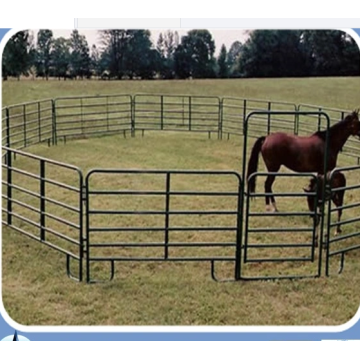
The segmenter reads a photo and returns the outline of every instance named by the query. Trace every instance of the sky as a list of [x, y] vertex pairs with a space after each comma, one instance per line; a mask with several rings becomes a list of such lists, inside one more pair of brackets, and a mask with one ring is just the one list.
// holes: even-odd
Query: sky
[[[247, 37], [247, 30], [236, 30], [232, 29], [226, 30], [215, 30], [209, 29], [215, 42], [216, 50], [215, 48], [215, 53], [216, 57], [219, 54], [222, 44], [225, 44], [227, 50], [229, 50], [233, 42], [236, 41], [245, 42]], [[88, 42], [90, 49], [93, 44], [98, 45], [99, 41], [98, 30], [85, 30], [79, 29], [79, 33], [85, 36]], [[74, 29], [61, 30], [55, 29], [57, 30], [52, 30], [55, 38], [62, 36], [69, 39], [71, 33]], [[158, 30], [150, 29], [152, 42], [155, 46], [158, 39], [160, 33], [167, 31], [164, 29]], [[190, 29], [169, 29], [178, 32], [180, 37], [186, 35]]]

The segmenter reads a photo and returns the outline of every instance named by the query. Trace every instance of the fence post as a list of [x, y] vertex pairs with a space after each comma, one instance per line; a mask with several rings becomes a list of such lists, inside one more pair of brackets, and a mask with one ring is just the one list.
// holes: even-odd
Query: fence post
[[45, 190], [45, 160], [40, 160], [40, 237], [41, 241], [45, 241]]
[[191, 96], [189, 96], [189, 131], [191, 131], [191, 115], [192, 117], [191, 110], [191, 105], [192, 107], [191, 102]]
[[163, 115], [164, 117], [163, 110], [164, 110], [163, 107], [164, 105], [163, 100], [163, 96], [162, 94], [160, 99], [161, 101], [160, 107], [161, 105], [161, 115], [160, 113], [161, 119], [161, 130], [163, 130], [164, 126], [163, 122], [164, 120]]
[[131, 137], [134, 137], [135, 135], [135, 114], [136, 98], [136, 94], [133, 99], [131, 96]]
[[6, 145], [7, 147], [11, 147], [10, 144], [10, 121], [9, 108], [6, 108], [6, 139]]
[[79, 264], [79, 281], [82, 282], [83, 280], [83, 272], [84, 250], [85, 242], [84, 237], [84, 231], [86, 230], [84, 226], [84, 205], [85, 203], [85, 208], [86, 210], [87, 194], [87, 189], [85, 184], [84, 183], [83, 178], [83, 174], [81, 171], [79, 174], [79, 191], [80, 189], [79, 198], [79, 259], [80, 257]]
[[8, 149], [7, 152], [7, 224], [10, 225], [12, 224], [12, 175], [12, 168], [11, 170], [12, 164], [12, 157], [11, 150]]
[[298, 114], [300, 106], [300, 104], [298, 107], [295, 103], [295, 110], [296, 114], [295, 112], [294, 123], [294, 135], [298, 135], [299, 118], [299, 114]]
[[[321, 114], [319, 114], [318, 117], [318, 131], [322, 130], [321, 129]], [[319, 108], [319, 112], [323, 111], [322, 110], [322, 108]]]
[[56, 117], [56, 99], [53, 99], [51, 100], [52, 104], [52, 143], [53, 145], [57, 145], [57, 134]]
[[165, 238], [164, 240], [165, 244], [164, 255], [164, 259], [168, 259], [168, 253], [169, 233], [169, 220], [170, 200], [170, 172], [166, 172], [166, 189], [165, 208]]
[[40, 102], [38, 102], [38, 124], [39, 130], [38, 128], [39, 132], [38, 134], [39, 138], [39, 143], [41, 143], [41, 113]]
[[28, 146], [27, 145], [26, 136], [26, 106], [24, 103], [23, 108], [23, 120], [24, 136], [24, 147]]
[[109, 106], [108, 101], [109, 103], [109, 98], [110, 97], [106, 96], [106, 116], [107, 128], [107, 132], [111, 131], [110, 130], [109, 125]]
[[243, 179], [240, 179], [238, 188], [237, 219], [236, 243], [235, 268], [235, 280], [240, 280], [241, 278], [241, 272], [242, 252], [241, 250], [242, 246], [243, 220], [243, 215], [244, 211], [243, 202], [245, 188]]
[[242, 131], [242, 135], [244, 135], [244, 123], [245, 123], [247, 108], [246, 110], [247, 105], [247, 101], [248, 100], [244, 99], [243, 106], [243, 124]]
[[[271, 126], [270, 124], [271, 120], [271, 116], [269, 112], [268, 115], [268, 119], [267, 130], [267, 134], [269, 135], [271, 130]], [[270, 113], [271, 109], [271, 103], [269, 100], [268, 105], [268, 110]]]
[[222, 98], [223, 99], [219, 99], [219, 117], [218, 134], [218, 139], [222, 140], [222, 136], [223, 120], [223, 103], [224, 99]]

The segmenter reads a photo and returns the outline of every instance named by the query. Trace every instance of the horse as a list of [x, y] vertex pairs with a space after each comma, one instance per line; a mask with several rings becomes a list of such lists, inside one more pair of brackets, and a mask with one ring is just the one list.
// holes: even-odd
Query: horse
[[[247, 172], [248, 189], [249, 193], [255, 193], [256, 183], [256, 176], [251, 177], [257, 171], [260, 151], [268, 171], [277, 173], [282, 165], [293, 171], [301, 173], [308, 172], [323, 175], [324, 171], [324, 162], [327, 130], [322, 131], [318, 131], [309, 136], [300, 136], [279, 132], [258, 138], [253, 146], [248, 163]], [[336, 166], [338, 154], [343, 147], [347, 140], [351, 135], [360, 137], [360, 132], [359, 109], [349, 114], [344, 118], [329, 128], [329, 137], [327, 167], [327, 171], [333, 170]], [[266, 211], [278, 211], [275, 200], [274, 195], [266, 195], [265, 203], [266, 205]], [[265, 194], [272, 194], [272, 186], [275, 180], [275, 175], [268, 175], [265, 182]]]
[[[335, 205], [338, 209], [337, 211], [338, 215], [337, 220], [338, 223], [335, 231], [334, 236], [336, 236], [342, 232], [340, 223], [342, 214], [342, 209], [345, 192], [346, 182], [346, 177], [340, 171], [336, 171], [331, 179], [330, 188], [333, 189], [342, 188], [339, 190], [332, 191], [330, 197], [325, 195], [325, 201], [331, 200]], [[317, 175], [318, 182], [315, 178], [311, 178], [311, 179], [307, 187], [302, 189], [307, 193], [313, 192], [317, 193], [318, 199], [318, 207], [321, 211], [322, 200], [323, 196], [322, 189], [323, 191], [323, 183], [325, 179], [324, 175]], [[307, 200], [309, 211], [313, 212], [315, 209], [315, 197], [308, 195]], [[316, 215], [316, 220], [315, 224], [316, 228], [316, 235], [315, 237], [316, 241], [315, 245], [317, 246], [318, 230], [318, 226], [320, 222], [320, 216]], [[330, 173], [329, 171], [326, 178], [326, 182], [330, 180], [329, 177]], [[310, 217], [314, 217], [313, 215]]]

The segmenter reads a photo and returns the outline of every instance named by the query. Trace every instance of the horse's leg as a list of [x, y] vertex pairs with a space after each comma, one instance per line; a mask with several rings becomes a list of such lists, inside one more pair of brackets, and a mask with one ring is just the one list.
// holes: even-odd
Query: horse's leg
[[[270, 212], [272, 210], [273, 212], [277, 212], [278, 211], [276, 205], [275, 199], [273, 195], [266, 195], [266, 211]], [[272, 193], [272, 184], [274, 183], [275, 179], [275, 175], [269, 175], [266, 180], [265, 183], [265, 193]], [[270, 199], [271, 201], [271, 205], [273, 206], [270, 206]]]
[[[343, 203], [344, 191], [343, 191], [340, 193], [336, 194], [333, 200], [333, 201], [337, 208], [338, 207], [342, 207]], [[336, 236], [342, 232], [340, 223], [338, 224], [335, 231], [334, 236]], [[342, 213], [342, 209], [338, 209], [338, 213], [337, 222], [339, 223], [341, 220]]]

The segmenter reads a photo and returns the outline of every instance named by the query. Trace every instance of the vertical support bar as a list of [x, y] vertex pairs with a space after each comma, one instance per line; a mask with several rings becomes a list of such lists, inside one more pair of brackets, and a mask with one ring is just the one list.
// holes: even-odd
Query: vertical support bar
[[299, 113], [298, 115], [299, 108], [296, 104], [295, 107], [295, 113], [296, 111], [294, 118], [294, 135], [298, 135], [299, 119]]
[[86, 202], [86, 189], [83, 183], [83, 176], [81, 172], [79, 172], [79, 191], [80, 189], [79, 196], [79, 259], [79, 274], [78, 278], [81, 283], [83, 279], [83, 270], [84, 248], [84, 236], [83, 234], [84, 230], [84, 223], [83, 219], [84, 215], [83, 206], [83, 202]]
[[224, 99], [219, 99], [219, 110], [218, 133], [218, 140], [221, 140], [222, 138], [223, 120], [223, 103]]
[[[316, 182], [315, 193], [314, 198], [315, 196], [314, 203], [314, 212], [312, 238], [311, 257], [311, 261], [313, 262], [315, 258], [315, 244], [316, 240], [315, 238], [318, 233], [317, 229], [318, 227], [317, 223], [318, 209], [318, 198], [319, 190], [318, 192], [319, 186], [319, 179], [317, 175], [315, 178]], [[319, 238], [317, 240], [319, 243]]]
[[328, 115], [326, 113], [322, 112], [319, 116], [325, 116], [326, 122], [326, 138], [325, 142], [324, 165], [324, 170], [323, 172], [325, 181], [324, 179], [322, 186], [322, 195], [321, 202], [322, 200], [321, 208], [321, 212], [323, 216], [321, 216], [321, 224], [319, 242], [319, 254], [318, 273], [318, 277], [322, 276], [321, 275], [322, 259], [322, 247], [324, 231], [324, 222], [325, 218], [324, 214], [325, 206], [325, 202], [327, 183], [326, 179], [327, 175], [328, 162], [329, 148], [329, 137], [330, 119]]
[[250, 197], [251, 197], [250, 193], [247, 193], [246, 203], [245, 218], [245, 228], [244, 247], [244, 263], [248, 262], [247, 261], [248, 249], [248, 241], [249, 231], [248, 233], [249, 225], [249, 221], [250, 203]]
[[235, 280], [240, 280], [241, 278], [241, 264], [242, 260], [241, 256], [242, 256], [241, 252], [242, 244], [242, 235], [243, 231], [242, 227], [243, 223], [243, 207], [244, 187], [244, 183], [243, 179], [239, 179], [238, 191], [237, 214], [237, 223], [236, 240], [235, 271]]
[[106, 116], [107, 128], [108, 133], [109, 131], [109, 108], [108, 104], [109, 98], [110, 97], [106, 96]]
[[45, 241], [45, 219], [46, 221], [45, 212], [45, 160], [40, 160], [40, 239], [41, 241]]
[[[242, 178], [243, 184], [242, 188], [243, 198], [246, 194], [247, 205], [246, 203], [246, 210], [243, 204], [242, 208], [242, 212], [246, 214], [245, 221], [246, 221], [245, 226], [245, 230], [244, 251], [244, 263], [245, 263], [247, 255], [247, 235], [248, 237], [247, 231], [248, 223], [247, 225], [248, 219], [248, 211], [249, 205], [248, 207], [249, 202], [250, 194], [246, 192], [245, 191], [245, 183], [247, 184], [248, 183], [248, 179], [246, 177], [246, 169], [247, 142], [248, 138], [247, 134], [248, 124], [248, 118], [246, 117], [244, 118], [243, 127], [243, 132], [244, 136], [243, 145], [242, 171]], [[246, 106], [246, 100], [244, 100], [244, 110]], [[244, 205], [244, 198], [242, 201]]]
[[271, 113], [270, 115], [271, 107], [271, 102], [268, 102], [268, 112], [269, 110], [268, 116], [267, 129], [267, 133], [269, 136], [271, 129]]
[[[243, 104], [243, 130], [242, 128], [243, 132], [243, 136], [245, 134], [244, 130], [246, 118], [247, 106], [247, 101], [248, 100], [244, 99]], [[244, 179], [243, 180], [244, 182]]]
[[318, 131], [322, 130], [321, 129], [321, 116], [320, 112], [322, 111], [322, 108], [319, 108], [318, 123]]
[[131, 137], [134, 137], [135, 135], [135, 110], [136, 102], [136, 94], [133, 99], [131, 96], [131, 110], [132, 108], [131, 115]]
[[161, 124], [161, 129], [162, 131], [164, 127], [163, 120], [164, 122], [163, 105], [164, 107], [163, 99], [163, 95], [161, 95], [160, 100], [160, 108], [161, 114], [160, 112], [161, 120], [160, 118]]
[[167, 260], [168, 258], [168, 253], [169, 233], [169, 220], [170, 200], [170, 172], [166, 172], [166, 189], [165, 208], [165, 234], [164, 245], [165, 243], [164, 252], [164, 259]]
[[27, 141], [26, 140], [27, 136], [26, 131], [26, 106], [24, 103], [23, 108], [23, 121], [24, 137], [24, 147], [28, 146], [27, 145]]
[[6, 145], [7, 147], [11, 147], [10, 140], [10, 121], [9, 108], [6, 108]]
[[[327, 237], [328, 235], [327, 242], [326, 250], [325, 269], [325, 274], [328, 278], [329, 274], [329, 270], [330, 264], [329, 265], [330, 258], [329, 253], [330, 255], [330, 244], [331, 218], [331, 206], [332, 200], [328, 201], [327, 223]], [[331, 181], [332, 179], [330, 176], [329, 181], [331, 185]]]
[[192, 117], [191, 111], [192, 111], [191, 109], [192, 105], [191, 96], [189, 96], [189, 131], [191, 131], [191, 119], [192, 121], [191, 117]]
[[41, 111], [40, 102], [38, 102], [38, 129], [39, 143], [41, 143]]
[[89, 211], [90, 203], [89, 188], [89, 173], [86, 177], [85, 186], [85, 199], [86, 197], [85, 206], [85, 220], [86, 224], [85, 225], [86, 229], [85, 233], [86, 253], [86, 282], [90, 284], [90, 225], [89, 220], [90, 222]]
[[10, 225], [12, 224], [12, 175], [12, 168], [11, 170], [12, 164], [12, 157], [11, 150], [8, 149], [7, 152], [7, 224]]
[[52, 101], [52, 143], [53, 145], [57, 145], [57, 136], [56, 111], [56, 99], [50, 101]]

